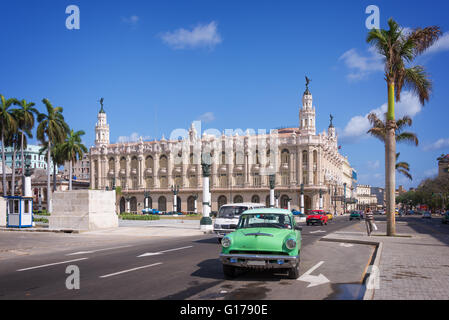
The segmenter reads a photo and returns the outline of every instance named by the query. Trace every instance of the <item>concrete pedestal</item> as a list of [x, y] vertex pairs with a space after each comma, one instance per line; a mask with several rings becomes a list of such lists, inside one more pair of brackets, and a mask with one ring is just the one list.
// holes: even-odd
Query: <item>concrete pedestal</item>
[[118, 227], [118, 217], [115, 211], [116, 203], [115, 205], [116, 198], [115, 191], [91, 190], [74, 190], [70, 191], [56, 191], [53, 195], [53, 211], [49, 219], [49, 229], [94, 230], [108, 228], [114, 228]]
[[6, 227], [7, 223], [7, 219], [6, 204], [7, 203], [5, 199], [2, 197], [0, 197], [0, 227]]

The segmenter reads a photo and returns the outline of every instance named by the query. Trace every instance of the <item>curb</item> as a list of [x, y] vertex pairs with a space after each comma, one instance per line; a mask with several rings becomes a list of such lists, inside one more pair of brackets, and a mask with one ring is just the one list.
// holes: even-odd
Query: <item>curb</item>
[[0, 231], [10, 231], [29, 232], [41, 232], [60, 233], [75, 233], [77, 234], [83, 232], [79, 230], [67, 229], [43, 229], [23, 228], [12, 228], [0, 227]]
[[[371, 260], [373, 262], [368, 266], [375, 266], [379, 271], [380, 260], [383, 248], [383, 243], [380, 241], [374, 241], [354, 239], [334, 238], [330, 237], [328, 238], [324, 237], [319, 240], [321, 241], [330, 242], [349, 243], [367, 245], [372, 245], [376, 247]], [[375, 286], [366, 289], [362, 300], [373, 300], [375, 292]], [[374, 277], [379, 276], [377, 273], [369, 273], [369, 277], [366, 277], [366, 272], [364, 276], [365, 279], [363, 283], [364, 284], [375, 282], [376, 279]], [[373, 277], [372, 281], [371, 277]]]

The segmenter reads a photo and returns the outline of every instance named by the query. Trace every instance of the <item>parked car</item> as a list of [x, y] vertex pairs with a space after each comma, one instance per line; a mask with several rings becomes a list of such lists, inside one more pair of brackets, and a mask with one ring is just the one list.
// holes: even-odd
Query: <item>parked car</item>
[[432, 218], [431, 213], [430, 211], [426, 211], [422, 214], [422, 218], [432, 219], [430, 218]]
[[442, 223], [444, 224], [448, 224], [449, 222], [449, 211], [446, 211], [443, 215], [442, 219]]
[[307, 219], [307, 215], [303, 214], [304, 213], [300, 213], [294, 216], [296, 221], [296, 222], [301, 223], [305, 223]]
[[351, 213], [349, 219], [350, 221], [354, 219], [362, 220], [363, 219], [363, 215], [361, 211], [354, 211], [352, 212]]
[[142, 209], [142, 214], [160, 214], [160, 213], [157, 209], [147, 208], [146, 209]]
[[241, 214], [248, 209], [261, 208], [265, 206], [258, 203], [240, 203], [238, 204], [228, 204], [221, 206], [218, 213], [218, 217], [215, 219], [214, 224], [213, 230], [217, 237], [219, 244], [222, 238], [227, 234], [233, 232], [236, 228]]
[[294, 216], [299, 215], [303, 214], [301, 212], [294, 209], [291, 210], [291, 211]]
[[327, 215], [328, 220], [333, 220], [334, 216], [332, 213], [328, 212], [326, 212], [326, 217]]
[[296, 280], [299, 276], [300, 253], [301, 247], [301, 228], [295, 221], [293, 214], [289, 211], [284, 209], [270, 208], [256, 208], [242, 213], [235, 231], [223, 237], [220, 258], [223, 265], [223, 272], [227, 278], [234, 278], [238, 269], [279, 269], [288, 271], [289, 278]]
[[323, 210], [310, 210], [307, 216], [306, 220], [306, 224], [308, 225], [312, 224], [312, 225], [316, 224], [327, 225], [328, 221], [328, 217], [327, 216]]

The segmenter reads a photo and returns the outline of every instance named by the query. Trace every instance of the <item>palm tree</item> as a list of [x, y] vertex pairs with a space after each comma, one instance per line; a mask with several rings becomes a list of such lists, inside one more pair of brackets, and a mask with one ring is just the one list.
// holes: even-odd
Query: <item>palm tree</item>
[[406, 67], [406, 64], [412, 63], [415, 58], [426, 50], [440, 37], [442, 33], [439, 27], [435, 26], [423, 28], [417, 28], [407, 35], [404, 31], [391, 17], [388, 22], [389, 30], [379, 29], [372, 29], [368, 34], [366, 41], [377, 49], [378, 53], [384, 56], [385, 60], [385, 79], [387, 83], [388, 93], [388, 107], [386, 123], [386, 128], [385, 151], [386, 155], [385, 168], [385, 181], [387, 209], [387, 236], [394, 236], [396, 232], [395, 223], [395, 178], [396, 148], [395, 129], [396, 125], [395, 116], [395, 101], [400, 101], [401, 93], [403, 86], [412, 90], [417, 94], [422, 105], [429, 100], [432, 84], [423, 66]]
[[31, 131], [34, 126], [35, 122], [35, 116], [37, 117], [39, 115], [39, 111], [35, 108], [34, 109], [35, 103], [33, 102], [27, 102], [24, 98], [23, 100], [14, 102], [19, 107], [16, 111], [16, 117], [18, 124], [18, 129], [22, 132], [20, 144], [21, 154], [21, 161], [22, 174], [23, 176], [25, 167], [24, 154], [24, 148], [27, 146], [24, 143], [25, 133], [29, 138], [33, 138], [32, 137]]
[[0, 93], [0, 129], [2, 148], [2, 176], [3, 192], [3, 196], [7, 196], [6, 170], [5, 147], [5, 137], [7, 137], [10, 132], [15, 132], [17, 125], [16, 121], [14, 118], [12, 109], [9, 109], [17, 100], [13, 98], [7, 99], [2, 95]]
[[81, 130], [76, 132], [72, 129], [69, 134], [65, 142], [61, 146], [61, 150], [64, 156], [69, 162], [69, 190], [72, 190], [72, 166], [75, 161], [82, 158], [83, 154], [88, 152], [87, 148], [83, 145], [81, 140], [81, 136], [85, 134], [85, 132]]
[[[62, 144], [56, 144], [52, 146], [51, 153], [51, 160], [53, 163], [53, 192], [56, 191], [57, 179], [57, 171], [56, 173], [57, 167], [58, 167], [64, 164], [64, 162], [68, 160], [69, 159], [66, 159], [61, 151], [61, 148]], [[39, 152], [40, 155], [45, 154], [45, 159], [46, 161], [48, 156], [48, 152], [47, 148], [48, 144], [49, 143], [45, 142]]]
[[69, 130], [62, 114], [64, 108], [60, 107], [53, 107], [51, 103], [48, 99], [44, 98], [42, 101], [46, 107], [47, 113], [38, 114], [38, 120], [39, 124], [37, 130], [37, 139], [43, 144], [47, 143], [47, 208], [48, 212], [52, 212], [50, 177], [50, 163], [52, 146], [61, 143], [65, 140], [68, 130]]
[[[414, 145], [418, 146], [419, 142], [416, 134], [412, 132], [404, 132], [405, 127], [411, 127], [413, 122], [409, 116], [405, 116], [395, 122], [395, 138], [396, 142], [402, 143], [402, 142], [414, 144]], [[371, 113], [368, 115], [368, 119], [372, 126], [367, 132], [384, 143], [386, 144], [387, 131], [386, 118], [386, 113], [385, 116], [385, 120], [383, 121], [378, 117], [376, 113]]]
[[[6, 138], [5, 136], [5, 146], [11, 147], [12, 149], [12, 161], [11, 168], [12, 172], [11, 189], [11, 193], [10, 191], [11, 196], [15, 196], [15, 182], [16, 174], [15, 176], [16, 166], [16, 160], [17, 152], [19, 151], [20, 141], [22, 141], [22, 144], [27, 145], [27, 139], [22, 131], [17, 130], [14, 132], [10, 132]], [[29, 135], [31, 135], [31, 133], [27, 131], [25, 133]]]
[[[410, 173], [410, 165], [406, 162], [397, 162], [395, 166], [395, 169], [400, 173], [407, 177], [408, 179], [413, 180], [412, 176]], [[397, 153], [396, 155], [396, 159], [398, 159], [400, 155], [400, 153]]]

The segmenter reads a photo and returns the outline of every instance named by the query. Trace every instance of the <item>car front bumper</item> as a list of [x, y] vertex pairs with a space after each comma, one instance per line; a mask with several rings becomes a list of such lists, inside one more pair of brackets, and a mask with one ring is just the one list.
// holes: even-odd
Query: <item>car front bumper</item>
[[263, 269], [271, 269], [290, 268], [294, 267], [298, 264], [300, 259], [299, 254], [298, 256], [276, 255], [263, 255], [241, 254], [220, 254], [220, 259], [223, 264], [238, 267], [248, 268]]
[[320, 223], [324, 222], [324, 219], [309, 219], [305, 221], [308, 223]]
[[218, 238], [222, 238], [228, 234], [229, 234], [235, 231], [235, 229], [214, 229], [214, 232]]

